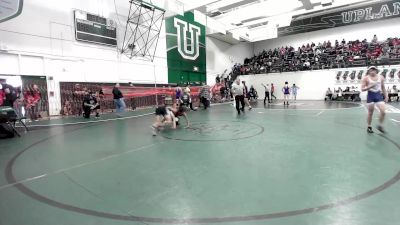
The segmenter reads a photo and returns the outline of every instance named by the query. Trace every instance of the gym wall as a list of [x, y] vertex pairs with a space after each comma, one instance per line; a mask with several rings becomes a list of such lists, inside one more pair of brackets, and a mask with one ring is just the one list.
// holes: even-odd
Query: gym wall
[[152, 84], [157, 83], [168, 83], [166, 52], [165, 29], [162, 29], [154, 62], [149, 62], [138, 59], [131, 60], [124, 56], [119, 55], [116, 48], [112, 47], [75, 41], [74, 10], [78, 9], [109, 18], [113, 19], [117, 24], [117, 36], [121, 44], [125, 28], [122, 22], [127, 20], [129, 2], [117, 1], [117, 10], [120, 15], [126, 15], [117, 17], [113, 1], [104, 1], [100, 2], [96, 0], [78, 1], [68, 1], [56, 0], [50, 1], [42, 0], [24, 1], [24, 7], [20, 16], [0, 24], [0, 61], [3, 66], [0, 67], [0, 74], [45, 76], [50, 78], [48, 87], [50, 91], [54, 92], [54, 96], [49, 98], [50, 106], [50, 115], [58, 115], [61, 105], [59, 82], [112, 82]]
[[[362, 69], [364, 77], [366, 73], [366, 67], [347, 68], [326, 70], [304, 71], [280, 73], [261, 74], [253, 75], [247, 75], [239, 76], [240, 80], [246, 81], [246, 86], [254, 85], [260, 97], [264, 98], [264, 87], [260, 84], [269, 84], [274, 83], [275, 87], [275, 96], [279, 99], [283, 99], [282, 89], [286, 81], [288, 81], [290, 86], [292, 86], [294, 82], [299, 88], [297, 99], [302, 100], [323, 100], [328, 86], [332, 91], [340, 87], [344, 90], [347, 86], [351, 87], [353, 86], [360, 90], [361, 90], [361, 83], [356, 79], [352, 82], [349, 77], [345, 82], [341, 76], [340, 81], [337, 80], [337, 75], [339, 71], [342, 71], [342, 76], [346, 70], [350, 72], [356, 71], [356, 75]], [[391, 80], [387, 75], [385, 85], [392, 87], [393, 85], [400, 86], [400, 79], [397, 74], [400, 70], [400, 66], [388, 66], [384, 67], [377, 67], [382, 73], [386, 68], [389, 72], [392, 69], [396, 69], [395, 77]], [[366, 100], [366, 91], [360, 95], [362, 100]]]
[[274, 39], [257, 42], [254, 43], [254, 54], [257, 54], [265, 50], [273, 49], [278, 47], [287, 46], [293, 46], [296, 50], [304, 44], [314, 42], [315, 44], [322, 43], [329, 40], [334, 44], [336, 39], [341, 42], [343, 38], [347, 41], [354, 41], [358, 39], [361, 41], [366, 38], [370, 42], [376, 33], [379, 42], [387, 39], [389, 37], [400, 37], [400, 33], [398, 32], [400, 29], [400, 18], [395, 18], [386, 20], [352, 25], [317, 31], [288, 36], [283, 37]]

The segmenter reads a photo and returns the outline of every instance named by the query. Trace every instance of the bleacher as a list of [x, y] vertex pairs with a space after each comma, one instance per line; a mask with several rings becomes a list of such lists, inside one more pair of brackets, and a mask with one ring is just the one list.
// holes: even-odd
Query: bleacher
[[243, 64], [236, 63], [232, 70], [232, 77], [239, 75], [273, 73], [277, 73], [295, 71], [316, 70], [338, 68], [361, 67], [375, 65], [395, 65], [400, 64], [400, 38], [390, 38], [378, 43], [376, 35], [370, 43], [365, 38], [362, 42], [358, 40], [346, 42], [344, 39], [340, 42], [336, 40], [334, 46], [330, 41], [326, 41], [317, 45], [314, 43], [303, 45], [296, 50], [291, 46], [282, 47], [273, 49], [265, 50], [251, 58], [246, 58]]

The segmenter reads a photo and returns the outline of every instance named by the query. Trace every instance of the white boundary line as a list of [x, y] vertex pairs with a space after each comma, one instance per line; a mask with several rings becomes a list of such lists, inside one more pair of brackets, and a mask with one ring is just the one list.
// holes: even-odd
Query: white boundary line
[[[131, 116], [116, 118], [106, 119], [94, 120], [90, 121], [74, 122], [66, 123], [50, 124], [44, 125], [46, 124], [40, 125], [41, 124], [33, 125], [27, 125], [28, 129], [30, 127], [53, 127], [58, 126], [73, 125], [86, 124], [102, 122], [115, 121], [120, 120], [124, 120], [126, 119], [137, 118], [152, 115], [154, 115], [154, 112], [150, 113], [148, 113]], [[231, 104], [231, 102], [226, 102], [222, 103], [217, 103], [211, 104], [211, 106], [215, 106], [222, 105]], [[18, 125], [17, 127], [19, 128], [23, 128], [23, 126]]]
[[317, 117], [324, 113], [326, 111], [323, 111], [319, 112], [319, 113], [314, 116]]
[[367, 105], [365, 104], [363, 104], [363, 107], [366, 113], [368, 113]]
[[[107, 156], [96, 160], [83, 163], [70, 167], [58, 170], [48, 173], [18, 181], [17, 182], [1, 186], [0, 185], [0, 190], [19, 184], [24, 183], [31, 181], [36, 180], [53, 175], [66, 172], [75, 169], [83, 167], [103, 161], [109, 159], [114, 158], [126, 154], [143, 150], [147, 148], [151, 147], [164, 141], [159, 142], [143, 146], [124, 152]], [[33, 125], [29, 127], [42, 127], [61, 126], [68, 125], [85, 124], [103, 122], [121, 120], [133, 118], [143, 117], [145, 116], [152, 115], [155, 113], [147, 113], [133, 116], [118, 118], [90, 121], [85, 122], [67, 123], [62, 124], [40, 125]], [[272, 109], [254, 108], [252, 109], [275, 110], [287, 110], [318, 111], [322, 111], [314, 116], [318, 116], [327, 111], [331, 111], [347, 109], [356, 109], [365, 107], [365, 105], [361, 103], [352, 103], [360, 105], [357, 107], [344, 108], [328, 109]], [[218, 105], [223, 105], [230, 104], [233, 102], [227, 102], [223, 103], [210, 104], [213, 106]], [[391, 119], [393, 122], [400, 123], [400, 121], [393, 119]]]
[[[29, 125], [26, 127], [49, 127], [58, 126], [71, 125], [86, 124], [102, 122], [115, 121], [119, 120], [123, 120], [128, 119], [141, 117], [145, 116], [152, 115], [155, 113], [153, 112], [154, 113], [149, 113], [132, 116], [116, 118], [109, 119], [105, 119], [88, 121], [81, 122], [65, 123], [54, 124], [40, 125]], [[19, 126], [17, 127], [21, 127], [23, 126]]]
[[120, 153], [110, 155], [96, 160], [83, 163], [70, 167], [58, 170], [45, 174], [21, 180], [14, 183], [9, 184], [1, 186], [0, 185], [0, 190], [19, 184], [24, 183], [42, 178], [61, 173], [69, 171], [75, 169], [83, 167], [103, 161], [113, 158], [119, 157], [119, 156], [143, 150], [156, 145], [165, 141], [161, 141], [159, 142], [143, 146]]
[[[41, 124], [33, 125], [28, 125], [28, 129], [30, 127], [52, 127], [63, 126], [72, 125], [87, 124], [103, 122], [114, 121], [129, 119], [142, 117], [152, 115], [155, 113], [151, 112], [153, 113], [148, 113], [131, 116], [116, 118], [87, 121], [77, 122], [64, 123], [52, 124], [47, 124], [39, 125]], [[302, 111], [330, 111], [343, 110], [354, 109], [358, 108], [365, 107], [365, 105], [361, 103], [350, 103], [348, 104], [360, 105], [357, 107], [342, 108], [328, 109], [295, 109], [289, 108], [283, 109], [285, 108], [279, 109], [259, 108], [254, 108], [252, 109], [259, 110], [263, 110], [268, 111], [266, 110], [277, 111], [289, 110]], [[232, 102], [225, 102], [223, 103], [217, 103], [211, 104], [211, 106], [226, 105], [234, 103]], [[19, 125], [18, 128], [23, 128], [23, 127]]]
[[391, 119], [392, 121], [396, 123], [400, 123], [400, 121], [393, 119]]
[[[0, 190], [16, 185], [21, 183], [25, 183], [31, 181], [39, 179], [53, 175], [61, 173], [74, 169], [97, 163], [102, 161], [120, 156], [126, 154], [142, 150], [163, 142], [163, 141], [155, 143], [148, 145], [143, 146], [128, 151], [116, 154], [114, 154], [95, 160], [80, 164], [67, 168], [62, 169], [49, 173], [40, 175], [35, 177], [27, 178], [23, 180], [11, 184], [3, 185], [5, 186], [0, 186]], [[69, 123], [60, 124], [40, 125], [34, 125], [28, 127], [44, 127], [61, 126], [68, 125], [85, 124], [103, 122], [121, 120], [142, 117], [150, 115], [154, 115], [154, 113], [145, 113], [147, 114], [142, 114], [133, 116], [117, 118], [101, 120], [87, 121], [83, 122]], [[211, 106], [220, 105], [231, 104], [231, 102], [227, 102], [225, 103], [221, 103], [211, 104]]]
[[267, 111], [269, 110], [274, 111], [272, 110], [283, 111], [293, 110], [296, 111], [334, 111], [343, 110], [356, 109], [364, 107], [361, 103], [360, 103], [358, 107], [341, 108], [329, 109], [300, 109], [288, 108], [278, 109], [262, 108], [254, 108], [252, 109], [259, 110], [263, 110]]

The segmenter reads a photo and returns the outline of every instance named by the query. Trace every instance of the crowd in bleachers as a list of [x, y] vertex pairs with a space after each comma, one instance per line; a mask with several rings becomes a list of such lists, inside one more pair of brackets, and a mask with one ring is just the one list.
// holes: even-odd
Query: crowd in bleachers
[[304, 44], [296, 49], [291, 46], [282, 47], [263, 51], [259, 54], [245, 59], [243, 64], [236, 63], [232, 69], [232, 75], [260, 74], [264, 73], [297, 71], [336, 68], [340, 68], [375, 65], [383, 65], [400, 64], [400, 38], [389, 38], [384, 41], [380, 42], [375, 34], [371, 41], [363, 40], [347, 41], [344, 39], [341, 41], [336, 40], [334, 44], [329, 41], [317, 44], [313, 43]]

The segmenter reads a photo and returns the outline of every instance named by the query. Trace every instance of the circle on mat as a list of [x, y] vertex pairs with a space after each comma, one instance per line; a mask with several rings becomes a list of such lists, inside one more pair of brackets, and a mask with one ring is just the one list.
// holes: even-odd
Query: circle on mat
[[190, 127], [185, 129], [183, 128], [179, 128], [176, 130], [167, 130], [161, 133], [162, 136], [168, 139], [178, 140], [185, 141], [219, 141], [234, 140], [250, 138], [258, 135], [264, 132], [264, 128], [262, 126], [252, 123], [248, 122], [232, 121], [206, 121], [204, 122], [192, 122]]
[[[63, 192], [57, 196], [46, 197], [46, 188], [35, 187], [23, 182], [19, 183], [15, 175], [20, 168], [14, 164], [19, 161], [18, 165], [23, 165], [24, 156], [35, 151], [44, 151], [43, 144], [56, 138], [65, 140], [65, 136], [55, 135], [37, 142], [27, 147], [13, 157], [7, 164], [5, 171], [7, 182], [23, 193], [38, 201], [58, 208], [92, 216], [116, 220], [171, 224], [198, 224], [263, 220], [294, 216], [313, 213], [346, 205], [368, 198], [389, 188], [400, 180], [400, 170], [394, 175], [398, 165], [396, 161], [386, 161], [388, 155], [381, 157], [386, 165], [392, 165], [386, 171], [379, 167], [381, 161], [373, 161], [378, 169], [361, 171], [362, 166], [353, 171], [348, 167], [367, 155], [371, 156], [382, 155], [382, 151], [371, 151], [377, 149], [396, 150], [400, 149], [398, 144], [386, 136], [377, 136], [373, 138], [363, 132], [358, 132], [362, 129], [345, 123], [337, 123], [338, 127], [349, 132], [340, 133], [340, 142], [331, 138], [324, 138], [327, 133], [317, 129], [308, 129], [308, 134], [292, 129], [287, 131], [297, 133], [292, 142], [285, 143], [286, 147], [296, 151], [284, 158], [281, 137], [269, 145], [275, 149], [260, 151], [256, 148], [240, 149], [247, 154], [241, 154], [222, 148], [225, 152], [224, 157], [228, 156], [229, 164], [218, 164], [211, 174], [204, 163], [214, 164], [216, 161], [191, 157], [196, 160], [182, 162], [187, 155], [177, 158], [175, 153], [167, 159], [162, 157], [150, 164], [146, 162], [147, 170], [153, 174], [158, 170], [162, 175], [163, 181], [157, 180], [160, 190], [171, 188], [164, 199], [157, 197], [154, 205], [150, 204], [151, 210], [136, 208], [135, 215], [125, 214], [116, 214], [113, 209], [109, 210], [86, 208], [79, 203], [72, 204], [68, 200], [64, 202], [57, 197], [64, 196]], [[154, 215], [155, 207], [172, 206], [180, 205], [178, 199], [183, 199], [176, 190], [177, 181], [184, 186], [190, 184], [192, 192], [189, 196], [215, 194], [204, 199], [206, 204], [211, 198], [212, 204], [208, 204], [209, 215], [194, 216], [190, 218], [177, 215], [165, 214]], [[93, 185], [107, 189], [99, 191], [106, 194], [109, 181], [115, 185], [115, 179], [97, 179], [92, 184], [93, 171], [107, 171], [110, 167], [106, 160], [101, 160], [103, 166], [77, 172], [85, 186]], [[131, 177], [135, 184], [142, 175], [149, 181], [154, 181], [154, 177], [141, 173], [131, 173], [140, 170], [132, 169], [128, 170], [123, 166], [115, 168], [114, 173], [118, 174], [121, 179], [119, 184], [127, 181], [127, 177]], [[242, 175], [238, 182], [243, 185], [234, 185], [230, 187], [230, 195], [225, 195], [227, 182], [233, 178], [228, 174], [224, 174], [230, 167], [225, 167], [230, 164], [239, 165], [234, 162], [240, 162], [247, 166], [235, 171], [235, 177], [239, 171]], [[171, 175], [176, 174], [177, 163], [170, 159], [175, 159], [183, 166], [190, 169], [188, 173], [192, 179], [179, 179], [180, 173], [175, 180]], [[152, 189], [148, 189], [150, 195], [144, 195], [140, 189], [140, 195], [134, 196], [134, 201], [128, 200], [129, 203], [136, 202], [142, 207], [144, 202], [139, 199], [144, 198], [146, 202], [149, 196], [163, 192]], [[125, 162], [143, 169], [143, 158], [136, 154], [130, 158], [124, 155]], [[222, 192], [204, 191], [205, 187], [201, 182], [209, 184], [210, 179], [198, 179], [203, 176], [210, 176], [215, 179], [210, 185], [222, 187]], [[190, 215], [201, 215], [205, 204], [191, 204]], [[283, 134], [279, 130], [275, 130], [274, 135], [268, 139], [262, 139], [270, 141], [281, 135], [287, 137], [287, 133]], [[326, 198], [310, 197], [314, 193], [325, 191]], [[252, 212], [243, 212], [242, 204], [251, 205]], [[319, 121], [311, 119], [299, 122], [304, 123], [303, 127], [310, 126], [311, 121]], [[284, 186], [280, 184], [296, 190], [290, 193], [282, 191]], [[346, 145], [356, 138], [360, 146]], [[275, 182], [264, 182], [269, 176], [273, 176]], [[196, 153], [202, 155], [202, 151], [183, 151], [190, 154]], [[317, 167], [320, 172], [314, 171], [312, 176], [307, 172]], [[353, 179], [349, 172], [357, 174], [359, 179]], [[129, 185], [118, 185], [122, 187], [130, 187], [126, 189], [131, 193], [132, 189]], [[315, 139], [324, 140], [319, 144], [315, 144]], [[356, 184], [363, 189], [357, 190], [353, 189]], [[275, 117], [274, 123], [282, 123], [279, 119]], [[262, 171], [263, 179], [260, 179], [258, 171]], [[300, 197], [304, 197], [308, 201], [298, 201]], [[221, 123], [233, 123], [230, 121], [217, 121]], [[72, 131], [79, 136], [79, 129]], [[287, 186], [287, 181], [294, 181], [291, 185]], [[254, 207], [261, 203], [266, 205], [260, 207]], [[300, 139], [305, 139], [304, 143], [298, 143]], [[127, 199], [126, 195], [116, 199]], [[365, 165], [365, 159], [358, 165]], [[229, 199], [229, 206], [223, 198]], [[252, 151], [258, 152], [258, 156], [252, 153]], [[86, 203], [86, 199], [77, 199]], [[279, 204], [286, 201], [291, 204]], [[260, 140], [259, 145], [266, 144]], [[116, 196], [110, 194], [111, 200]], [[167, 154], [172, 151], [161, 151]], [[315, 179], [320, 181], [316, 186]], [[304, 148], [296, 148], [300, 144]], [[336, 161], [336, 157], [344, 160]], [[300, 164], [291, 162], [307, 162]], [[83, 173], [88, 178], [82, 178]], [[285, 176], [275, 176], [281, 173]], [[265, 193], [275, 193], [269, 196]], [[327, 126], [318, 126], [322, 129]], [[116, 190], [111, 187], [112, 193]], [[238, 146], [237, 142], [231, 144]], [[308, 205], [300, 205], [304, 202]], [[231, 207], [228, 212], [227, 206]], [[185, 191], [184, 195], [189, 193]]]

